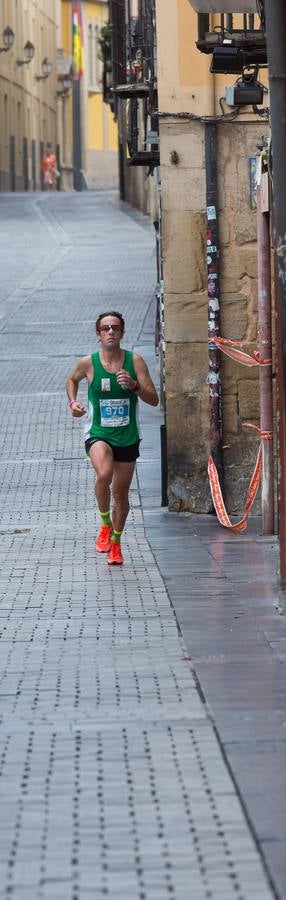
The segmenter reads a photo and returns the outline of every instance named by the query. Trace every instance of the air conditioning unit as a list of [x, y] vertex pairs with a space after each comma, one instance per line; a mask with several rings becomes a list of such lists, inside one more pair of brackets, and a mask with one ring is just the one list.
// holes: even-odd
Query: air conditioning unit
[[190, 3], [194, 10], [199, 13], [257, 13], [257, 4], [256, 0], [189, 0]]

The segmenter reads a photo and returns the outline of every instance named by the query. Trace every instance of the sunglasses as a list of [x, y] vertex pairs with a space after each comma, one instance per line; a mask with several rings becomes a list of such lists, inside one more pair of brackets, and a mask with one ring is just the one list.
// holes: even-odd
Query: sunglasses
[[117, 333], [121, 331], [122, 330], [121, 325], [117, 324], [113, 325], [113, 324], [109, 325], [104, 325], [99, 328], [99, 331], [104, 333], [108, 333], [111, 329], [114, 333]]

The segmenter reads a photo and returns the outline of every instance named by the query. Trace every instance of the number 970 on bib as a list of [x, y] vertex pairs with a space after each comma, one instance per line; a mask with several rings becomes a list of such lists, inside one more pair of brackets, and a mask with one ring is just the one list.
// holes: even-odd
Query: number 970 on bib
[[130, 421], [130, 401], [128, 397], [123, 399], [100, 399], [100, 405], [101, 427], [118, 427], [128, 425]]

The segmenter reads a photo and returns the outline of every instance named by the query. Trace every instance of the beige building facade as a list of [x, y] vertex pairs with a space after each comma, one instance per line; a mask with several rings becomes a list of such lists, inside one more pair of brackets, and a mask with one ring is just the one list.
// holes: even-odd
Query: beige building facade
[[[85, 184], [88, 189], [101, 188], [113, 188], [118, 186], [118, 139], [117, 126], [109, 106], [103, 102], [103, 86], [102, 82], [103, 70], [100, 41], [109, 17], [107, 0], [82, 0], [81, 7], [83, 34], [83, 75], [80, 86], [82, 171]], [[72, 92], [60, 101], [59, 127], [62, 136], [61, 147], [62, 188], [69, 189], [73, 186], [72, 172], [73, 160], [73, 113]], [[61, 48], [66, 60], [72, 59], [72, 0], [61, 0]]]
[[[256, 212], [251, 193], [251, 159], [258, 153], [257, 144], [262, 134], [267, 134], [267, 122], [262, 122], [248, 106], [234, 119], [223, 117], [220, 98], [224, 96], [226, 85], [234, 83], [236, 77], [209, 74], [210, 58], [196, 50], [197, 17], [188, 0], [156, 0], [160, 136], [163, 272], [164, 278], [165, 397], [168, 453], [168, 485], [170, 509], [209, 512], [212, 507], [207, 471], [210, 442], [209, 390], [208, 377], [208, 326], [207, 245], [205, 124], [201, 117], [216, 116], [219, 245], [220, 259], [220, 302], [221, 336], [244, 342], [249, 353], [257, 347], [257, 269]], [[259, 425], [259, 397], [257, 369], [243, 368], [225, 357], [221, 360], [223, 441], [229, 447], [224, 451], [225, 495], [229, 513], [241, 512], [257, 451], [257, 440], [253, 433], [241, 428], [245, 419]], [[220, 22], [213, 15], [213, 27]]]
[[[64, 191], [73, 189], [73, 162], [72, 43], [72, 0], [2, 0], [0, 7], [0, 42], [4, 48], [7, 28], [13, 33], [12, 45], [9, 50], [0, 52], [0, 190], [7, 191], [37, 190], [42, 188], [41, 159], [48, 141], [57, 154], [61, 178], [59, 185]], [[118, 184], [117, 127], [110, 110], [102, 101], [102, 64], [100, 56], [100, 34], [108, 19], [108, 4], [103, 0], [82, 0], [84, 52], [84, 71], [81, 88], [82, 169], [86, 187], [114, 187]], [[42, 78], [44, 60], [49, 62], [50, 72], [46, 78]], [[66, 74], [70, 79], [64, 89]]]
[[[0, 31], [2, 48], [5, 44], [5, 32], [8, 27], [14, 36], [11, 48], [0, 53], [0, 120], [1, 124], [0, 145], [0, 190], [17, 190], [39, 189], [41, 184], [40, 160], [48, 141], [56, 151], [57, 142], [57, 102], [55, 94], [57, 86], [57, 28], [59, 23], [60, 9], [60, 0], [2, 0], [0, 7]], [[47, 78], [37, 78], [43, 75], [43, 60], [49, 60], [51, 71]], [[31, 61], [27, 61], [28, 52], [32, 57]]]

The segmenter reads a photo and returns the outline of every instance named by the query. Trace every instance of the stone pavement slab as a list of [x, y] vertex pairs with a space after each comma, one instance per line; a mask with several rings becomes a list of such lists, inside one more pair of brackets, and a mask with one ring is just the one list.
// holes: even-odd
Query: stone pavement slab
[[[152, 232], [139, 215], [125, 214], [113, 194], [78, 195], [4, 196], [0, 217], [3, 287], [0, 312], [1, 435], [0, 584], [0, 897], [35, 900], [106, 900], [190, 900], [269, 900], [275, 893], [241, 803], [196, 678], [171, 605], [166, 584], [146, 536], [137, 479], [132, 483], [131, 511], [124, 541], [125, 567], [114, 572], [94, 550], [95, 514], [92, 472], [84, 453], [80, 423], [71, 419], [64, 391], [65, 377], [78, 356], [94, 349], [93, 323], [104, 305], [119, 307], [127, 319], [127, 346], [138, 345], [145, 322], [144, 356], [153, 359], [150, 324], [155, 259]], [[141, 409], [147, 438], [138, 469], [144, 471], [149, 512], [162, 519], [162, 552], [171, 559], [156, 491], [153, 440], [155, 410]]]
[[[286, 724], [285, 701], [286, 683], [286, 620], [280, 613], [277, 580], [278, 551], [276, 538], [260, 537], [260, 518], [252, 517], [245, 535], [234, 535], [220, 527], [215, 517], [169, 513], [165, 508], [160, 508], [160, 451], [158, 431], [154, 421], [148, 433], [152, 464], [137, 467], [146, 533], [169, 595], [193, 670], [240, 797], [279, 897], [284, 900], [286, 893], [286, 864], [284, 851], [286, 835], [285, 795], [286, 773]], [[150, 497], [149, 473], [152, 468], [152, 493]]]

